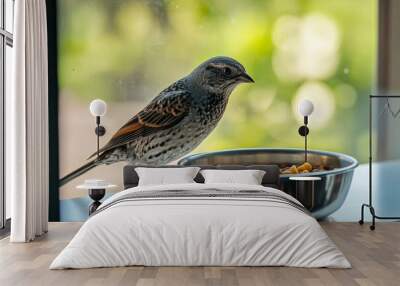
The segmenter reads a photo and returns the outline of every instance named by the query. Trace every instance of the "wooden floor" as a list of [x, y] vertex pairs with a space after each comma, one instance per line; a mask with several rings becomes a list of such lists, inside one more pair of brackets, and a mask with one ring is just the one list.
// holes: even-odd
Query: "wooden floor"
[[4, 286], [31, 285], [52, 285], [57, 286], [66, 285], [70, 286], [81, 285], [138, 285], [142, 286], [165, 285], [169, 286], [190, 285], [225, 285], [229, 286], [240, 285], [246, 286], [277, 285], [380, 285], [385, 286], [400, 285], [400, 223], [379, 223], [375, 232], [369, 230], [368, 225], [360, 226], [355, 223], [342, 223], [326, 222], [322, 224], [324, 228], [350, 261], [354, 268], [348, 270], [332, 269], [311, 269], [280, 267], [133, 267], [78, 270], [48, 270], [48, 266], [81, 226], [81, 223], [51, 223], [49, 233], [36, 241], [26, 244], [10, 244], [7, 238], [0, 241], [0, 285]]

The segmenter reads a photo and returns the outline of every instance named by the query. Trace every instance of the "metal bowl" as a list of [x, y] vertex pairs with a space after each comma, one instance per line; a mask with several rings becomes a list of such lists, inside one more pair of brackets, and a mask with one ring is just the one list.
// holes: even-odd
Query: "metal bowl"
[[[315, 196], [314, 207], [311, 211], [313, 216], [318, 219], [322, 219], [328, 216], [340, 208], [344, 202], [350, 187], [354, 170], [358, 165], [357, 160], [350, 156], [339, 153], [313, 150], [308, 151], [308, 161], [314, 166], [324, 165], [327, 170], [320, 171], [303, 174], [299, 174], [296, 176], [318, 176], [322, 180], [315, 183]], [[304, 162], [304, 149], [284, 149], [262, 148], [255, 148], [253, 149], [242, 149], [203, 153], [186, 156], [177, 163], [181, 165], [269, 165], [273, 164], [278, 166], [299, 165]], [[288, 178], [297, 175], [281, 174], [281, 189], [289, 194], [294, 195], [295, 191], [295, 183]]]

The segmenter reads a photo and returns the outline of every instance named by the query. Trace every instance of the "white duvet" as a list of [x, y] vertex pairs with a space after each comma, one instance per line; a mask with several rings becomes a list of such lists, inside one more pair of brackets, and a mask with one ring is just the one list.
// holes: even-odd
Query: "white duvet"
[[116, 194], [108, 199], [101, 205], [104, 209], [87, 220], [72, 240], [51, 264], [49, 269], [105, 267], [136, 265], [155, 266], [281, 266], [349, 268], [350, 264], [341, 252], [330, 239], [314, 218], [290, 205], [254, 198], [236, 198], [232, 197], [222, 198], [158, 198], [128, 201], [111, 204], [116, 200], [133, 192], [180, 190], [201, 190], [213, 188], [220, 190], [260, 190], [274, 194], [282, 195], [293, 201], [298, 201], [278, 190], [255, 185], [207, 184], [180, 184], [157, 186], [135, 187]]

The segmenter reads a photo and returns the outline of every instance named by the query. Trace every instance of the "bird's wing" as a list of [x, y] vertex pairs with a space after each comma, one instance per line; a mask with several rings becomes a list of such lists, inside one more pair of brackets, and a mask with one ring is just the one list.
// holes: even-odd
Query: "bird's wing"
[[[190, 94], [187, 90], [181, 89], [171, 86], [162, 92], [147, 106], [141, 111], [133, 117], [115, 133], [108, 143], [98, 151], [101, 153], [126, 144], [132, 142], [140, 136], [145, 136], [161, 130], [169, 128], [177, 124], [186, 116], [189, 111], [190, 105]], [[90, 157], [94, 156], [97, 152]]]

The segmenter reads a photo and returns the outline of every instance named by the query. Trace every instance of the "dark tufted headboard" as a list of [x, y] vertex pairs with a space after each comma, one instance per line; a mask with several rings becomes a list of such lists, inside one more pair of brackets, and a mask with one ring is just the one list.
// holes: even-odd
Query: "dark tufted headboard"
[[[280, 189], [280, 168], [276, 165], [251, 165], [247, 166], [235, 165], [222, 165], [218, 166], [197, 166], [203, 169], [211, 169], [232, 170], [251, 169], [262, 170], [267, 171], [263, 178], [262, 183], [263, 186], [271, 187], [275, 188]], [[183, 168], [188, 166], [169, 165], [163, 166], [136, 166], [128, 165], [124, 167], [123, 172], [124, 189], [135, 187], [138, 185], [139, 178], [135, 170], [136, 167], [140, 167], [177, 168]], [[204, 183], [204, 179], [200, 173], [194, 178], [197, 183]]]

